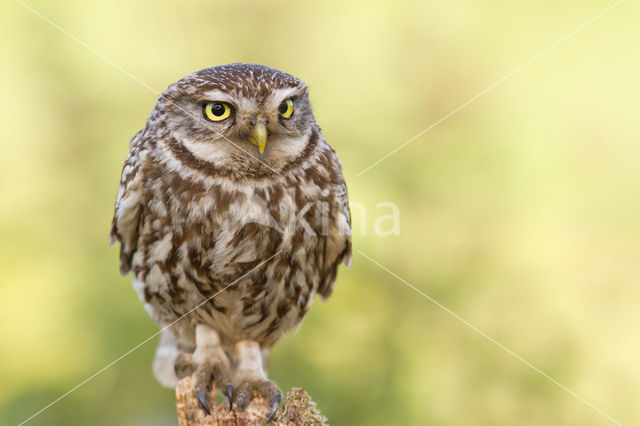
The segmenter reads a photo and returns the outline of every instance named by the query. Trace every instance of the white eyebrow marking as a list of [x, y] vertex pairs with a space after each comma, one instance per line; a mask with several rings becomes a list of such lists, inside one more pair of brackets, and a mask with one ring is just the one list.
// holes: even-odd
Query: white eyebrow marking
[[232, 103], [236, 101], [236, 98], [233, 97], [228, 93], [215, 89], [202, 93], [204, 97], [208, 100], [213, 101], [223, 101]]
[[265, 106], [270, 107], [278, 107], [282, 101], [289, 98], [293, 95], [301, 91], [301, 89], [298, 85], [298, 87], [293, 87], [279, 88], [272, 91], [272, 93], [268, 97], [265, 102]]

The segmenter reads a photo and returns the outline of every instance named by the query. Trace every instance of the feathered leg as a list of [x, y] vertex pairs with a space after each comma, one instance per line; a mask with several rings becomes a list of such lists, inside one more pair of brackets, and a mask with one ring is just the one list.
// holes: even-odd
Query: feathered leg
[[179, 378], [192, 375], [196, 395], [205, 411], [210, 415], [211, 407], [215, 405], [215, 395], [216, 387], [228, 398], [231, 405], [233, 390], [231, 383], [230, 362], [220, 344], [220, 339], [217, 333], [208, 326], [200, 324], [196, 328], [196, 347], [193, 354], [182, 353], [177, 357], [175, 367], [176, 373]]
[[237, 367], [234, 373], [233, 378], [235, 403], [240, 410], [244, 410], [256, 396], [262, 396], [271, 408], [268, 421], [273, 419], [282, 397], [282, 393], [275, 383], [268, 379], [263, 364], [263, 356], [268, 359], [268, 352], [261, 351], [259, 344], [254, 341], [245, 340], [236, 343], [234, 346], [234, 356], [237, 362]]

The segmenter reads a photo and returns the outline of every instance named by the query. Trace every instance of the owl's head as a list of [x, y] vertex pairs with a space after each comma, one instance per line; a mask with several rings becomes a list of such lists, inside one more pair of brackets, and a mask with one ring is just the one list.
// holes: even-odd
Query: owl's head
[[198, 158], [221, 165], [238, 167], [240, 163], [262, 162], [277, 167], [302, 151], [315, 122], [309, 101], [307, 87], [301, 80], [279, 70], [256, 64], [237, 63], [208, 68], [189, 74], [168, 88], [162, 95], [156, 108], [158, 118], [164, 122], [172, 136], [178, 140]]

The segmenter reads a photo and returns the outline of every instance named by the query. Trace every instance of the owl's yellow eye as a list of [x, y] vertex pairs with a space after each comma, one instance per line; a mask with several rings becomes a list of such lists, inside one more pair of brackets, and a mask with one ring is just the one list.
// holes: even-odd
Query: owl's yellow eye
[[230, 105], [226, 103], [220, 102], [210, 102], [205, 105], [204, 110], [204, 114], [207, 119], [211, 121], [221, 121], [227, 118], [231, 115], [232, 110]]
[[293, 103], [292, 99], [287, 99], [280, 104], [279, 109], [280, 116], [284, 118], [288, 118], [292, 116], [293, 114]]

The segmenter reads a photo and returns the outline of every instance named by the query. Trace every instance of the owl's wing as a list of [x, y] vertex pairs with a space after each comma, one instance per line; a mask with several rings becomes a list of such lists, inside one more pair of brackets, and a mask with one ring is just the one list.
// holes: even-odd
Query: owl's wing
[[351, 266], [352, 258], [351, 231], [351, 222], [346, 184], [342, 172], [342, 166], [335, 152], [332, 152], [335, 158], [335, 169], [332, 174], [334, 202], [329, 205], [329, 227], [327, 235], [324, 238], [323, 254], [324, 262], [324, 266], [318, 291], [322, 298], [326, 299], [331, 295], [336, 279], [338, 266], [342, 263], [348, 268]]
[[138, 233], [142, 213], [143, 187], [143, 179], [142, 167], [146, 159], [147, 154], [143, 144], [142, 131], [133, 137], [130, 143], [130, 151], [124, 164], [113, 217], [109, 240], [111, 246], [118, 240], [120, 243], [120, 273], [125, 276], [130, 270], [133, 255], [137, 249]]

